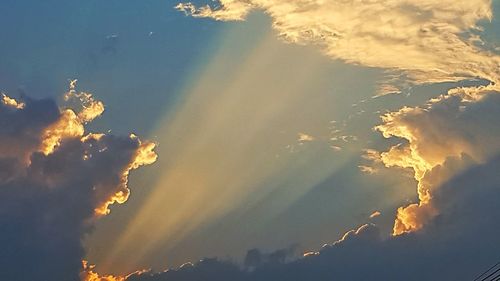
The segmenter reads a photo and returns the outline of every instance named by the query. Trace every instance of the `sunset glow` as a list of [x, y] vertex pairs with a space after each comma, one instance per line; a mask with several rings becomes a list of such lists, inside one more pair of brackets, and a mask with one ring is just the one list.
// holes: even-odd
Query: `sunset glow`
[[0, 281], [196, 281], [461, 280], [500, 281], [499, 204], [500, 166], [500, 0], [150, 0], [24, 1], [4, 0], [0, 5], [0, 163]]

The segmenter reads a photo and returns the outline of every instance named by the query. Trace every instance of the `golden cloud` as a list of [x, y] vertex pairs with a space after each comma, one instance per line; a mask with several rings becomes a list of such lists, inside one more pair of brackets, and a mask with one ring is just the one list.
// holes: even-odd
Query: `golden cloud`
[[460, 159], [465, 155], [477, 163], [482, 163], [500, 151], [500, 137], [492, 122], [478, 123], [482, 116], [488, 120], [494, 117], [498, 112], [497, 108], [499, 89], [496, 85], [452, 89], [446, 94], [432, 100], [425, 107], [403, 108], [398, 111], [389, 113], [383, 116], [383, 124], [375, 128], [387, 138], [396, 137], [406, 142], [391, 147], [388, 151], [381, 153], [380, 158], [384, 165], [388, 167], [411, 168], [418, 183], [417, 191], [419, 202], [398, 209], [393, 234], [396, 235], [421, 229], [428, 221], [439, 213], [432, 201], [434, 190], [463, 168], [459, 166], [449, 169], [445, 162], [452, 158]]
[[[310, 44], [319, 45], [330, 57], [351, 63], [374, 67], [396, 70], [415, 83], [431, 83], [480, 77], [493, 82], [499, 82], [500, 57], [493, 53], [479, 48], [481, 27], [477, 23], [481, 20], [492, 20], [491, 0], [390, 0], [373, 1], [315, 0], [218, 0], [217, 5], [197, 7], [190, 3], [180, 3], [176, 8], [195, 17], [204, 17], [219, 20], [244, 20], [251, 10], [263, 11], [273, 19], [273, 27], [285, 41], [301, 44]], [[397, 87], [382, 82], [378, 95], [399, 91]]]
[[2, 103], [5, 105], [18, 109], [23, 109], [25, 105], [23, 102], [20, 102], [15, 99], [8, 96], [4, 94], [2, 94]]
[[139, 270], [123, 276], [111, 275], [101, 275], [96, 272], [95, 271], [95, 265], [89, 264], [89, 262], [85, 260], [82, 260], [82, 270], [79, 277], [81, 281], [125, 281], [132, 275], [136, 277], [141, 275], [141, 274], [149, 272], [149, 270]]
[[[19, 101], [4, 95], [0, 104], [0, 118], [3, 122], [0, 132], [0, 164], [2, 168], [0, 175], [0, 188], [2, 192], [0, 203], [5, 232], [19, 233], [19, 238], [9, 238], [9, 245], [4, 245], [8, 251], [14, 251], [22, 253], [8, 259], [2, 270], [2, 276], [12, 276], [24, 280], [74, 280], [82, 268], [82, 265], [74, 262], [81, 259], [84, 252], [80, 242], [98, 217], [109, 213], [108, 207], [115, 203], [124, 203], [129, 196], [128, 179], [130, 171], [156, 162], [155, 143], [141, 140], [133, 134], [127, 137], [122, 137], [98, 133], [86, 133], [85, 126], [103, 112], [104, 105], [87, 93], [79, 93], [75, 91], [76, 81], [71, 81], [67, 102], [74, 98], [72, 108], [59, 108], [53, 100], [36, 100], [26, 97]], [[98, 276], [87, 263], [83, 263], [84, 273], [80, 276], [87, 281], [123, 281], [126, 277]], [[19, 264], [37, 264], [36, 269], [19, 272]], [[59, 235], [57, 239], [47, 239], [55, 234]], [[45, 244], [48, 240], [53, 244], [49, 248]], [[41, 223], [32, 224], [33, 220]]]

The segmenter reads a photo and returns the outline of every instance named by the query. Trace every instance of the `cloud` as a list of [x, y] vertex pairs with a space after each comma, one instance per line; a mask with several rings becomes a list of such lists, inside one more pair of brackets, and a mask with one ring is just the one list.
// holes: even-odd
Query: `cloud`
[[[500, 126], [497, 121], [500, 111], [500, 98], [498, 87], [491, 85], [487, 86], [452, 89], [446, 94], [432, 100], [424, 107], [406, 107], [383, 116], [383, 124], [376, 128], [387, 138], [397, 138], [403, 141], [380, 155], [380, 160], [388, 167], [396, 167], [413, 169], [415, 179], [418, 181], [418, 202], [399, 209], [394, 227], [395, 235], [420, 229], [432, 218], [440, 213], [433, 203], [434, 192], [447, 180], [471, 165], [488, 161], [490, 157], [500, 152]], [[458, 157], [465, 159], [452, 166], [443, 167], [444, 163], [450, 159]]]
[[284, 263], [288, 261], [292, 258], [295, 251], [296, 245], [291, 246], [291, 247], [274, 251], [270, 253], [263, 253], [258, 249], [252, 249], [248, 251], [245, 257], [244, 264], [247, 268], [254, 269], [263, 266], [263, 265]]
[[[384, 238], [379, 228], [372, 224], [366, 224], [354, 230], [348, 231], [339, 241], [323, 246], [318, 252], [310, 252], [294, 259], [277, 259], [265, 262], [268, 256], [255, 249], [248, 251], [244, 265], [238, 265], [232, 262], [214, 258], [204, 259], [196, 263], [158, 273], [142, 272], [129, 275], [126, 281], [188, 281], [203, 280], [236, 281], [267, 281], [294, 280], [298, 281], [347, 280], [471, 280], [496, 260], [500, 247], [496, 241], [500, 233], [500, 229], [495, 227], [500, 208], [496, 201], [500, 179], [500, 157], [496, 156], [485, 163], [464, 170], [442, 184], [435, 194], [435, 205], [443, 211], [429, 224], [424, 232], [418, 232]], [[465, 160], [461, 157], [455, 157], [442, 164], [443, 169], [451, 169], [458, 163]], [[476, 242], [481, 238], [481, 243]]]
[[376, 168], [369, 166], [363, 165], [359, 165], [358, 168], [359, 168], [361, 172], [372, 175], [378, 173], [378, 170]]
[[378, 217], [382, 214], [381, 213], [380, 211], [375, 211], [368, 217], [371, 219]]
[[93, 280], [163, 281], [226, 280], [257, 280], [261, 281], [298, 280], [316, 281], [323, 280], [443, 280], [472, 279], [490, 264], [495, 262], [500, 248], [496, 242], [500, 229], [495, 227], [500, 209], [495, 199], [500, 181], [500, 125], [496, 121], [500, 112], [500, 94], [496, 85], [476, 87], [456, 88], [420, 107], [407, 107], [386, 114], [381, 125], [376, 128], [386, 137], [401, 141], [383, 153], [368, 148], [364, 155], [365, 160], [391, 167], [397, 167], [411, 170], [418, 182], [419, 202], [398, 209], [393, 235], [386, 237], [376, 225], [368, 224], [347, 232], [341, 239], [325, 246], [318, 251], [308, 252], [301, 257], [290, 256], [291, 250], [281, 250], [268, 254], [256, 249], [249, 250], [242, 265], [216, 258], [209, 258], [174, 269], [170, 269], [163, 272], [142, 271], [121, 277], [108, 276], [100, 277], [95, 273]]
[[316, 139], [312, 136], [304, 133], [299, 133], [298, 136], [298, 141], [299, 143], [308, 142], [315, 140]]
[[244, 20], [251, 10], [263, 11], [272, 18], [274, 28], [285, 41], [301, 44], [310, 44], [319, 45], [329, 57], [350, 63], [395, 70], [400, 74], [389, 78], [389, 85], [382, 83], [378, 95], [400, 91], [393, 84], [399, 80], [411, 81], [415, 83], [432, 83], [480, 77], [498, 83], [499, 75], [500, 57], [492, 52], [481, 49], [477, 44], [481, 28], [478, 24], [479, 20], [492, 20], [491, 0], [416, 0], [346, 1], [336, 0], [328, 1], [306, 0], [217, 0], [215, 5], [198, 7], [190, 3], [181, 3], [175, 8], [195, 17], [213, 18], [217, 20]]
[[157, 159], [154, 150], [154, 143], [142, 141], [134, 135], [124, 137], [86, 132], [85, 125], [103, 112], [104, 106], [87, 93], [76, 93], [73, 82], [67, 98], [78, 98], [81, 109], [59, 108], [52, 99], [37, 100], [25, 97], [18, 101], [5, 95], [0, 106], [0, 223], [2, 230], [0, 234], [0, 280], [78, 280], [84, 255], [84, 250], [81, 243], [82, 237], [92, 229], [94, 221], [100, 216], [108, 213], [110, 204], [125, 202], [130, 192], [127, 185], [129, 172], [141, 166], [153, 163]]
[[81, 123], [86, 123], [90, 122], [101, 115], [104, 111], [104, 105], [101, 101], [95, 100], [91, 94], [83, 92], [76, 92], [76, 86], [77, 80], [70, 80], [70, 90], [65, 94], [64, 99], [67, 102], [76, 102], [76, 105], [80, 107], [81, 109], [77, 115], [78, 118]]
[[14, 99], [4, 94], [2, 94], [2, 103], [7, 106], [14, 107], [12, 108], [20, 109], [24, 108], [25, 104]]
[[[485, 165], [500, 152], [500, 129], [497, 121], [500, 113], [500, 56], [486, 49], [481, 37], [481, 21], [492, 19], [492, 3], [488, 0], [459, 1], [453, 0], [438, 1], [434, 0], [330, 1], [302, 0], [220, 0], [214, 5], [209, 5], [198, 8], [191, 4], [179, 4], [176, 8], [196, 17], [205, 17], [220, 20], [243, 20], [252, 10], [265, 12], [272, 20], [273, 27], [283, 39], [293, 43], [318, 45], [332, 58], [355, 64], [388, 69], [389, 73], [386, 83], [381, 83], [377, 96], [399, 91], [398, 85], [433, 83], [480, 78], [491, 82], [488, 86], [456, 88], [420, 107], [405, 107], [383, 116], [381, 125], [376, 128], [383, 136], [401, 142], [384, 152], [370, 151], [365, 155], [365, 160], [371, 160], [389, 167], [396, 167], [411, 170], [418, 183], [418, 201], [398, 209], [393, 230], [394, 236], [385, 242], [373, 243], [391, 245], [414, 239], [419, 243], [428, 243], [429, 233], [440, 233], [440, 239], [448, 234], [435, 230], [440, 227], [432, 224], [446, 216], [448, 207], [456, 200], [457, 190], [452, 189], [442, 192], [448, 183], [474, 167]], [[364, 172], [373, 173], [376, 167], [359, 165]], [[349, 237], [357, 237], [365, 231], [350, 232]], [[471, 189], [478, 184], [470, 183], [466, 188]], [[401, 251], [390, 246], [387, 251]], [[383, 280], [400, 278], [386, 276]], [[431, 276], [417, 279], [437, 279]], [[312, 255], [312, 258], [320, 260], [319, 255]], [[346, 276], [339, 279], [353, 280]], [[489, 165], [486, 170], [495, 169]], [[487, 210], [487, 218], [492, 218]], [[353, 254], [346, 251], [345, 255]]]
[[198, 8], [191, 3], [180, 3], [174, 7], [178, 10], [183, 12], [187, 15], [191, 15], [194, 17], [203, 18], [208, 17], [223, 21], [231, 21], [244, 20], [244, 19], [252, 9], [252, 5], [243, 1], [229, 1], [216, 10], [212, 9], [209, 5]]
[[[381, 125], [376, 128], [387, 138], [394, 138], [402, 142], [381, 153], [372, 150], [365, 157], [387, 167], [397, 167], [412, 170], [418, 183], [418, 202], [398, 209], [393, 234], [398, 235], [421, 230], [444, 212], [436, 202], [436, 195], [444, 183], [473, 166], [485, 163], [500, 152], [497, 117], [500, 112], [499, 94], [500, 71], [500, 57], [495, 53], [483, 48], [481, 21], [492, 19], [492, 3], [488, 0], [459, 1], [453, 0], [438, 1], [434, 0], [330, 1], [300, 0], [220, 0], [214, 5], [209, 5], [198, 8], [191, 4], [179, 4], [176, 8], [196, 17], [213, 18], [217, 20], [243, 20], [252, 10], [265, 12], [272, 20], [273, 27], [283, 39], [293, 43], [318, 45], [332, 58], [355, 64], [381, 68], [389, 70], [388, 80], [381, 84], [377, 96], [392, 92], [399, 92], [398, 84], [420, 84], [480, 78], [490, 81], [489, 86], [456, 88], [420, 107], [406, 107], [383, 116]], [[375, 167], [361, 164], [362, 171], [372, 174]]]
[[[225, 20], [243, 20], [253, 10], [261, 10], [272, 18], [274, 29], [286, 40], [294, 43], [319, 45], [330, 57], [350, 63], [387, 69], [391, 72], [388, 83], [382, 83], [377, 96], [390, 92], [398, 92], [397, 83], [432, 83], [477, 78], [486, 79], [491, 83], [487, 86], [456, 88], [420, 107], [406, 107], [383, 116], [381, 125], [376, 128], [386, 137], [401, 142], [383, 153], [367, 149], [364, 159], [387, 166], [411, 170], [418, 183], [418, 201], [398, 209], [391, 238], [383, 238], [377, 226], [367, 225], [347, 233], [342, 239], [318, 252], [309, 252], [302, 258], [292, 262], [241, 268], [231, 263], [214, 259], [197, 263], [187, 269], [170, 270], [163, 273], [132, 276], [130, 280], [181, 280], [215, 279], [220, 280], [388, 280], [452, 280], [473, 274], [494, 260], [494, 254], [498, 249], [490, 249], [485, 246], [494, 243], [498, 229], [475, 234], [471, 229], [490, 229], [500, 210], [491, 202], [483, 206], [478, 198], [487, 198], [496, 192], [500, 146], [498, 118], [500, 113], [499, 77], [500, 57], [480, 46], [481, 20], [492, 20], [491, 1], [482, 0], [466, 1], [420, 1], [408, 0], [392, 1], [218, 0], [218, 4], [199, 8], [191, 4], [180, 4], [176, 7], [189, 15]], [[361, 165], [361, 169], [368, 173], [376, 171], [373, 166]], [[476, 257], [475, 264], [468, 264], [471, 255]], [[252, 260], [258, 260], [259, 255], [254, 252]], [[480, 246], [475, 243], [479, 236], [482, 242]], [[443, 260], [455, 261], [444, 264]]]
[[149, 272], [146, 270], [139, 270], [124, 276], [105, 275], [101, 275], [93, 270], [95, 270], [95, 265], [93, 265], [89, 264], [87, 260], [82, 260], [82, 270], [80, 273], [80, 280], [83, 281], [126, 281], [130, 276], [135, 275], [135, 276], [143, 274]]
[[89, 265], [87, 261], [83, 260], [82, 262], [82, 266], [83, 268], [80, 274], [80, 280], [85, 281], [125, 281], [126, 277], [124, 276], [116, 276], [116, 277], [112, 275], [100, 275], [94, 271], [95, 266], [91, 265]]

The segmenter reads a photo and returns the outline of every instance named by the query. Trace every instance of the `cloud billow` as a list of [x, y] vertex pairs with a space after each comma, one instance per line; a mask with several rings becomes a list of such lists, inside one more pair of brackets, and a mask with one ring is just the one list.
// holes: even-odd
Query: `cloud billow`
[[[49, 281], [80, 280], [84, 250], [81, 243], [83, 236], [91, 230], [95, 219], [109, 212], [108, 206], [116, 202], [123, 203], [128, 196], [127, 178], [130, 171], [142, 165], [150, 164], [155, 161], [154, 143], [143, 142], [135, 136], [123, 137], [85, 132], [85, 125], [101, 114], [104, 109], [102, 103], [94, 100], [88, 93], [85, 100], [80, 100], [82, 107], [79, 111], [68, 108], [59, 108], [54, 101], [49, 99], [35, 100], [25, 96], [21, 102], [6, 96], [0, 104], [0, 181], [0, 279], [15, 281], [51, 280]], [[67, 95], [78, 95], [79, 99], [84, 96], [76, 93], [73, 85]]]

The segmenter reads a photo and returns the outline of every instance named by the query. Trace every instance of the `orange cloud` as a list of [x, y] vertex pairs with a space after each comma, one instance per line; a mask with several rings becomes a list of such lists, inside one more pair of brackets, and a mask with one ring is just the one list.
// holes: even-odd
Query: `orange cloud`
[[61, 142], [64, 139], [71, 138], [75, 138], [82, 137], [84, 133], [84, 127], [77, 115], [74, 111], [70, 109], [66, 109], [61, 113], [61, 117], [57, 121], [47, 128], [45, 130], [43, 133], [42, 138], [40, 149], [45, 155], [51, 154]]
[[148, 270], [142, 270], [136, 271], [124, 276], [105, 275], [101, 275], [94, 271], [95, 269], [95, 265], [93, 265], [89, 264], [87, 260], [82, 260], [82, 270], [80, 274], [80, 280], [83, 281], [123, 281], [127, 280], [130, 276], [134, 275], [135, 276], [139, 276], [144, 273], [148, 272]]
[[[82, 108], [77, 113], [72, 109], [66, 109], [62, 111], [59, 119], [44, 130], [41, 139], [40, 151], [47, 155], [51, 154], [60, 145], [63, 140], [80, 138], [81, 142], [99, 141], [105, 134], [89, 134], [84, 136], [85, 130], [84, 128], [85, 124], [100, 116], [104, 110], [103, 102], [95, 100], [91, 94], [82, 92], [78, 93], [75, 89], [77, 80], [70, 80], [70, 90], [65, 94], [64, 99], [67, 102], [76, 102], [74, 106]], [[140, 166], [152, 164], [156, 161], [157, 156], [154, 150], [156, 144], [151, 142], [142, 142], [136, 135], [132, 134], [128, 137], [138, 144], [133, 156], [129, 164], [122, 173], [120, 187], [112, 194], [99, 206], [95, 208], [96, 215], [105, 215], [109, 213], [109, 206], [115, 203], [121, 204], [127, 201], [131, 190], [126, 187], [130, 171], [139, 168]], [[89, 155], [84, 155], [83, 158], [88, 159]]]
[[17, 109], [22, 109], [25, 107], [25, 103], [21, 102], [18, 101], [13, 98], [10, 97], [4, 94], [2, 94], [2, 100], [3, 104]]
[[104, 110], [104, 104], [100, 101], [95, 100], [91, 94], [82, 92], [78, 93], [75, 89], [77, 80], [70, 80], [70, 90], [64, 95], [64, 99], [67, 103], [72, 102], [76, 107], [80, 107], [80, 111], [76, 111], [72, 109], [64, 109], [61, 114], [61, 118], [50, 126], [45, 129], [42, 139], [40, 150], [47, 155], [53, 152], [55, 148], [59, 145], [62, 139], [83, 137], [84, 133], [84, 125], [102, 114]]
[[122, 184], [120, 188], [113, 194], [103, 203], [98, 207], [95, 210], [96, 215], [107, 215], [110, 211], [108, 207], [115, 203], [122, 204], [127, 201], [130, 194], [130, 191], [127, 186], [128, 176], [131, 170], [139, 168], [140, 166], [147, 165], [154, 163], [157, 159], [157, 155], [154, 151], [156, 144], [152, 142], [141, 142], [135, 134], [131, 134], [129, 138], [138, 142], [138, 146], [131, 161], [128, 166], [124, 169], [121, 180]]
[[126, 279], [125, 277], [108, 275], [102, 276], [101, 276], [97, 273], [93, 271], [95, 267], [94, 265], [89, 265], [87, 261], [83, 260], [82, 263], [83, 270], [80, 274], [80, 277], [81, 281], [125, 281]]

